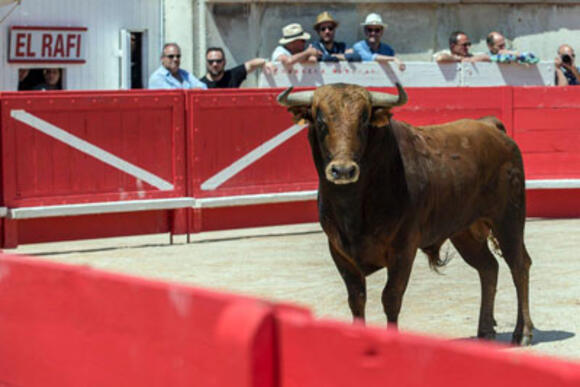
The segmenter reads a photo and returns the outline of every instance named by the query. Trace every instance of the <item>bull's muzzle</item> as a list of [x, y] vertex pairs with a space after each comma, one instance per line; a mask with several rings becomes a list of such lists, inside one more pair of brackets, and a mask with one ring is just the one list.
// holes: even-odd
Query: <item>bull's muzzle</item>
[[349, 184], [357, 182], [359, 178], [360, 170], [358, 164], [352, 161], [331, 161], [327, 166], [325, 171], [327, 180], [335, 184], [341, 185], [342, 184]]

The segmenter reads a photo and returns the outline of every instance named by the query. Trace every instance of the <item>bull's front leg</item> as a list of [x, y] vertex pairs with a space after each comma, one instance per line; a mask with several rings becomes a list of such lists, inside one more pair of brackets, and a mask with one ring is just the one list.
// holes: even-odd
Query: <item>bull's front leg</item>
[[417, 248], [409, 248], [404, 250], [393, 252], [388, 259], [388, 280], [382, 294], [382, 302], [383, 308], [390, 326], [397, 329], [398, 318], [401, 308], [403, 296], [409, 280], [414, 259], [416, 254]]
[[354, 321], [360, 320], [363, 323], [365, 319], [366, 292], [366, 280], [364, 275], [355, 264], [353, 260], [347, 257], [340, 251], [334, 247], [330, 241], [329, 242], [330, 252], [336, 266], [346, 286], [348, 294], [348, 302]]

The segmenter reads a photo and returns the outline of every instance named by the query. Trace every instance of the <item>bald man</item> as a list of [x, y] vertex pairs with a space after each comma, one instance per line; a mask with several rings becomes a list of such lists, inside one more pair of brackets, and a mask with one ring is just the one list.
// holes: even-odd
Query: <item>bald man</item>
[[513, 51], [507, 50], [506, 46], [506, 42], [504, 37], [500, 32], [492, 31], [487, 36], [486, 41], [489, 51], [491, 55], [503, 54], [507, 54], [518, 55], [518, 51]]
[[575, 53], [572, 47], [567, 44], [562, 44], [557, 50], [558, 55], [555, 59], [556, 83], [557, 86], [580, 85], [580, 70], [575, 63]]

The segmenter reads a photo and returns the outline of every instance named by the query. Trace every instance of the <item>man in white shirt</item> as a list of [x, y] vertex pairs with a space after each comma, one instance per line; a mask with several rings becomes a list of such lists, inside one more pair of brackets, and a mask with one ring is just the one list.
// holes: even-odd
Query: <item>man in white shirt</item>
[[449, 50], [442, 50], [434, 54], [433, 58], [438, 63], [467, 62], [490, 62], [490, 57], [486, 54], [473, 54], [469, 51], [471, 46], [471, 41], [465, 33], [461, 31], [453, 31], [449, 38]]
[[297, 23], [292, 23], [282, 28], [283, 37], [279, 41], [280, 45], [275, 48], [271, 58], [272, 62], [281, 62], [284, 66], [289, 67], [296, 63], [305, 62], [316, 63], [318, 58], [322, 56], [322, 52], [321, 52], [310, 45], [306, 48], [306, 41], [310, 38], [310, 34], [304, 31], [301, 25]]

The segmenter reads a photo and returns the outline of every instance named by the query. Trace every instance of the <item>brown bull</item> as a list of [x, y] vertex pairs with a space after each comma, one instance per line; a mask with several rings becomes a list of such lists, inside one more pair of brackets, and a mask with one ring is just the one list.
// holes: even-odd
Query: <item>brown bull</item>
[[430, 266], [436, 268], [445, 264], [438, 255], [441, 246], [448, 237], [465, 261], [479, 272], [482, 291], [478, 337], [495, 338], [494, 304], [498, 274], [498, 263], [488, 247], [487, 238], [492, 233], [511, 272], [517, 292], [517, 324], [511, 341], [527, 345], [531, 342], [533, 326], [530, 316], [528, 299], [530, 258], [524, 245], [525, 195], [523, 163], [518, 147], [506, 134], [500, 121], [492, 117], [477, 120], [465, 119], [441, 125], [415, 127], [391, 119], [390, 108], [406, 103], [407, 97], [402, 87], [397, 84], [398, 96], [368, 91], [360, 86], [337, 84], [323, 86], [313, 91], [293, 93], [288, 89], [278, 96], [279, 103], [288, 107], [295, 120], [304, 119], [309, 122], [309, 140], [319, 179], [318, 203], [320, 222], [328, 238], [331, 255], [346, 285], [349, 305], [354, 318], [365, 319], [366, 276], [382, 268], [388, 270], [388, 280], [382, 294], [382, 304], [389, 323], [396, 324], [416, 253], [419, 248], [428, 255]]

